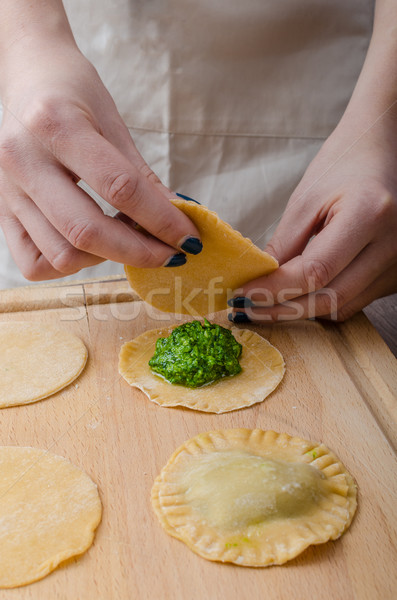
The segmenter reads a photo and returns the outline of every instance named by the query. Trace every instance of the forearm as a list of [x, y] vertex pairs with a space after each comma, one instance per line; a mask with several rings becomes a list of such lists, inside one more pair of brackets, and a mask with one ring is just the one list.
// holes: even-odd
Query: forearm
[[0, 5], [0, 91], [3, 95], [11, 82], [17, 78], [20, 70], [34, 69], [36, 58], [41, 58], [44, 54], [48, 57], [52, 55], [52, 50], [64, 44], [76, 48], [74, 38], [61, 0], [1, 0]]
[[397, 4], [396, 0], [377, 0], [376, 4], [373, 34], [363, 68], [346, 111], [345, 116], [369, 125], [386, 111], [392, 111], [397, 116]]

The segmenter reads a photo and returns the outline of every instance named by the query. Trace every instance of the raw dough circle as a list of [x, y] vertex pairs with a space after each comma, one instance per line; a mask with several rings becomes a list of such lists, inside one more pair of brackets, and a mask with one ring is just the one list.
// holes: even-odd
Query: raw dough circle
[[82, 553], [92, 545], [95, 530], [101, 519], [101, 504], [96, 485], [85, 473], [62, 457], [37, 448], [9, 446], [0, 448], [0, 588], [9, 588], [24, 585], [40, 579], [52, 571], [64, 560]]
[[276, 259], [260, 249], [228, 224], [222, 221], [216, 213], [201, 205], [179, 199], [172, 199], [172, 203], [186, 214], [195, 224], [200, 232], [203, 245], [203, 249], [199, 255], [188, 255], [186, 264], [176, 268], [163, 268], [144, 269], [125, 265], [126, 276], [131, 286], [143, 300], [162, 311], [180, 314], [189, 314], [193, 316], [209, 314], [226, 309], [228, 296], [248, 281], [270, 273], [279, 267]]
[[231, 429], [203, 433], [186, 442], [176, 450], [155, 481], [152, 491], [152, 506], [165, 532], [187, 544], [196, 553], [209, 560], [235, 563], [239, 565], [260, 567], [284, 563], [298, 555], [310, 545], [322, 543], [339, 538], [350, 525], [357, 505], [355, 484], [351, 476], [333, 453], [323, 445], [272, 431]]
[[146, 394], [150, 400], [162, 406], [170, 407], [181, 406], [206, 412], [222, 413], [243, 408], [264, 400], [278, 385], [282, 379], [285, 371], [284, 361], [280, 352], [266, 340], [253, 331], [232, 328], [231, 331], [235, 338], [243, 347], [241, 356], [239, 360], [242, 370], [237, 376], [226, 377], [206, 386], [194, 388], [171, 384], [153, 372], [147, 363], [155, 351], [156, 342], [159, 337], [167, 337], [176, 326], [166, 328], [147, 331], [121, 347], [119, 361], [119, 372], [130, 385], [138, 388]]
[[68, 385], [80, 375], [87, 361], [87, 350], [83, 342], [70, 332], [41, 324], [33, 324], [25, 322], [2, 322], [0, 326], [0, 408], [31, 403], [47, 397]]

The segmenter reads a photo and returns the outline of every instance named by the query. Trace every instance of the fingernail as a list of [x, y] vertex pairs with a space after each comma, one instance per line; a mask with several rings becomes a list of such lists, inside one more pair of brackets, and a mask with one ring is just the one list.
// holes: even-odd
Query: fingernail
[[228, 320], [234, 323], [249, 323], [252, 321], [251, 320], [246, 313], [242, 312], [238, 312], [234, 313], [229, 313], [228, 316]]
[[177, 196], [188, 201], [190, 201], [194, 202], [198, 204], [202, 204], [201, 203], [194, 199], [183, 194], [177, 193], [176, 194]]
[[201, 241], [197, 238], [193, 237], [187, 237], [184, 242], [180, 245], [180, 248], [184, 251], [189, 253], [195, 255], [199, 254], [202, 250], [203, 246]]
[[228, 306], [232, 307], [233, 308], [243, 308], [251, 307], [255, 306], [251, 299], [248, 298], [243, 296], [239, 296], [239, 297], [232, 298], [227, 301]]
[[166, 267], [176, 267], [181, 266], [186, 263], [187, 259], [185, 254], [181, 253], [176, 253], [176, 254], [170, 257], [163, 266]]

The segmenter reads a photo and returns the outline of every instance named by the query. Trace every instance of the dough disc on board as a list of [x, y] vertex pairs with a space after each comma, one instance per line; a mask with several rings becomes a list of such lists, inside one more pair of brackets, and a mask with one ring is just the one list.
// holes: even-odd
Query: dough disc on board
[[206, 412], [222, 413], [246, 407], [264, 400], [278, 385], [282, 379], [285, 371], [284, 361], [280, 352], [266, 340], [253, 331], [232, 328], [231, 331], [235, 338], [243, 347], [241, 356], [239, 360], [242, 370], [238, 375], [223, 378], [205, 386], [194, 388], [171, 384], [153, 372], [147, 363], [155, 351], [156, 342], [159, 337], [167, 337], [176, 326], [147, 331], [122, 346], [119, 359], [119, 372], [130, 385], [138, 388], [146, 394], [150, 400], [162, 406], [170, 407], [181, 406]]
[[42, 324], [34, 324], [26, 322], [1, 322], [0, 327], [0, 408], [31, 403], [47, 397], [68, 385], [80, 375], [87, 361], [87, 350], [83, 342], [74, 335], [67, 331]]
[[273, 272], [278, 266], [276, 259], [256, 246], [252, 242], [219, 218], [216, 213], [201, 205], [179, 199], [173, 199], [172, 203], [192, 220], [200, 232], [204, 249], [197, 255], [188, 254], [186, 264], [176, 268], [160, 268], [144, 269], [125, 265], [126, 276], [131, 286], [143, 300], [162, 311], [180, 314], [200, 315], [202, 316], [226, 309], [228, 295], [248, 281]]
[[9, 446], [0, 448], [0, 588], [9, 588], [24, 585], [40, 579], [52, 571], [64, 560], [82, 553], [92, 545], [95, 530], [101, 519], [101, 504], [96, 485], [84, 472], [61, 457], [37, 448]]
[[282, 564], [298, 555], [310, 545], [322, 543], [339, 538], [350, 525], [357, 505], [355, 484], [351, 476], [333, 453], [323, 445], [271, 431], [239, 429], [203, 433], [186, 442], [176, 450], [155, 481], [152, 491], [152, 504], [159, 521], [166, 532], [187, 544], [196, 553], [209, 560], [235, 563], [239, 565], [259, 567]]

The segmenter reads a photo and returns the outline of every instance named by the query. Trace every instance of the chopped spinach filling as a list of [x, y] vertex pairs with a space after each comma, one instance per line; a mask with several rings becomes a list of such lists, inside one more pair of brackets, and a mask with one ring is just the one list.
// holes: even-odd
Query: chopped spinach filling
[[161, 375], [170, 383], [177, 384], [192, 388], [199, 387], [217, 380], [223, 377], [236, 375], [242, 370], [238, 360], [242, 351], [242, 346], [236, 340], [229, 330], [216, 324], [212, 324], [204, 318], [204, 323], [197, 321], [186, 323], [174, 329], [170, 336], [166, 338], [158, 338], [155, 353], [148, 363], [153, 371]]

